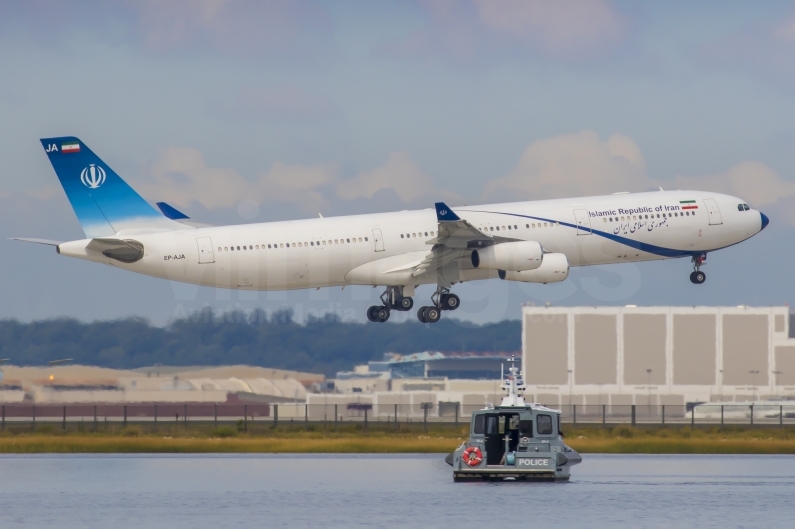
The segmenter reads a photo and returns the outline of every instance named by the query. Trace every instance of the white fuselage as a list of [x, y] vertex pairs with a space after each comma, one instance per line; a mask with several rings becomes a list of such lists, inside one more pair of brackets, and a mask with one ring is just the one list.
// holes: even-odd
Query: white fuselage
[[[271, 290], [301, 289], [355, 284], [404, 286], [437, 283], [437, 270], [412, 276], [407, 270], [430, 253], [438, 225], [435, 209], [203, 228], [190, 228], [150, 233], [119, 233], [116, 237], [134, 239], [144, 245], [144, 258], [128, 265], [86, 248], [90, 239], [60, 244], [60, 254], [106, 263], [134, 272], [176, 281], [232, 289]], [[743, 200], [726, 195], [691, 191], [663, 191], [642, 193], [485, 205], [453, 208], [457, 215], [490, 236], [539, 242], [546, 252], [564, 253], [572, 267], [682, 257], [715, 250], [736, 244], [758, 233], [764, 226], [760, 212], [753, 210], [740, 211]], [[473, 267], [465, 257], [444, 270], [450, 283], [497, 277], [497, 271]]]

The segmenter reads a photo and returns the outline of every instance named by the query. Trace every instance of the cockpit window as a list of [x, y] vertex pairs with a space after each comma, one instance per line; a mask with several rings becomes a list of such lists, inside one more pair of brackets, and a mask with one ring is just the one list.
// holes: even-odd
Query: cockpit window
[[744, 206], [743, 204], [738, 204], [737, 209], [738, 207], [738, 211], [745, 211]]
[[744, 208], [745, 212], [746, 211], [750, 210], [750, 208], [747, 204], [743, 204]]
[[533, 421], [530, 419], [526, 419], [524, 420], [520, 420], [519, 425], [519, 430], [521, 436], [533, 437], [533, 433], [532, 429]]
[[476, 434], [483, 434], [485, 430], [485, 415], [476, 415], [475, 419], [473, 433]]
[[552, 434], [553, 428], [552, 417], [549, 415], [537, 415], [537, 430], [539, 435], [547, 435]]

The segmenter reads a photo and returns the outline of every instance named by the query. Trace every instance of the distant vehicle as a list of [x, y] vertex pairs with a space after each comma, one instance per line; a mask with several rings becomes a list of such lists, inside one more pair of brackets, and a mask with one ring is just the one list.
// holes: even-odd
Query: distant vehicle
[[214, 287], [249, 290], [283, 290], [355, 285], [385, 286], [381, 304], [369, 308], [366, 315], [371, 322], [387, 322], [392, 310], [411, 311], [417, 285], [436, 285], [430, 304], [417, 310], [420, 322], [433, 323], [440, 319], [442, 311], [458, 309], [461, 300], [450, 289], [459, 282], [488, 279], [541, 283], [559, 282], [567, 279], [570, 267], [688, 257], [694, 265], [689, 280], [698, 285], [707, 278], [701, 270], [708, 253], [742, 242], [763, 230], [770, 220], [762, 213], [750, 208], [743, 200], [727, 195], [695, 191], [666, 191], [459, 207], [454, 210], [444, 203], [435, 203], [435, 209], [214, 227], [196, 222], [162, 201], [158, 212], [76, 137], [42, 138], [42, 144], [87, 237], [69, 242], [24, 238], [18, 240], [54, 245], [59, 254], [88, 260], [159, 278]]
[[454, 481], [500, 481], [509, 480], [532, 481], [569, 481], [571, 467], [580, 463], [583, 459], [577, 452], [565, 444], [561, 430], [560, 411], [533, 404], [525, 403], [521, 394], [525, 388], [519, 369], [512, 365], [502, 387], [508, 393], [499, 406], [489, 406], [472, 414], [469, 439], [446, 458], [446, 462], [452, 466]]

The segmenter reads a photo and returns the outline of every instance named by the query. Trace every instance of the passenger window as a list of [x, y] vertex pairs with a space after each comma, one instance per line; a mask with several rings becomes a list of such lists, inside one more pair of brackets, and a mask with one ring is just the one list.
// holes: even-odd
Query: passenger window
[[505, 431], [506, 425], [506, 417], [504, 416], [499, 416], [499, 434], [504, 434], [506, 430]]
[[476, 415], [474, 423], [474, 427], [473, 432], [475, 434], [483, 434], [485, 430], [485, 415]]
[[366, 237], [363, 239], [366, 241], [368, 241], [368, 238]]
[[553, 433], [552, 418], [550, 415], [539, 414], [537, 417], [537, 429], [539, 435], [549, 435]]

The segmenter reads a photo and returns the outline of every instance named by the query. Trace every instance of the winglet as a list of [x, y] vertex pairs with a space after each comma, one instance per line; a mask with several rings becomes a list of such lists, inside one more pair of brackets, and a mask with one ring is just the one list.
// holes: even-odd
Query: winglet
[[441, 202], [437, 202], [435, 205], [437, 216], [437, 221], [457, 221], [461, 218], [453, 212], [445, 203]]
[[164, 202], [157, 202], [156, 204], [163, 214], [166, 217], [172, 220], [178, 221], [180, 220], [189, 219], [189, 217], [171, 206]]

